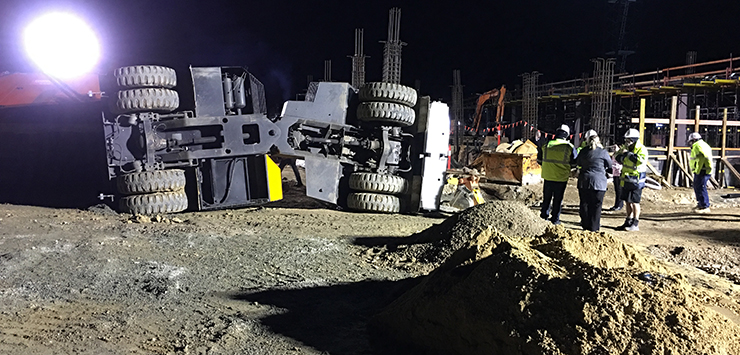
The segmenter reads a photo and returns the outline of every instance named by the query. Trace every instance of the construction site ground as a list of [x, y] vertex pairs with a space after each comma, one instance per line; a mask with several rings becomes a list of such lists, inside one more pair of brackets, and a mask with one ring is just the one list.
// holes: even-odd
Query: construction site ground
[[[0, 354], [389, 354], [399, 347], [369, 333], [370, 320], [425, 277], [433, 268], [412, 256], [391, 256], [403, 239], [445, 221], [445, 216], [365, 214], [343, 211], [305, 197], [288, 168], [284, 172], [285, 199], [267, 206], [230, 210], [184, 213], [150, 218], [118, 214], [103, 205], [83, 210], [0, 204]], [[740, 282], [740, 194], [730, 190], [711, 190], [712, 210], [710, 214], [693, 214], [693, 190], [686, 188], [644, 191], [639, 232], [618, 232], [613, 229], [624, 221], [624, 211], [602, 215], [602, 230], [642, 252], [673, 263], [693, 286], [722, 294], [731, 302], [719, 312], [739, 326], [740, 297], [737, 286]], [[535, 211], [542, 185], [524, 186], [487, 186], [488, 195], [516, 200]], [[563, 227], [579, 231], [578, 202], [574, 179], [566, 192]], [[605, 208], [613, 202], [613, 193], [608, 190]], [[704, 348], [701, 353], [720, 354]]]

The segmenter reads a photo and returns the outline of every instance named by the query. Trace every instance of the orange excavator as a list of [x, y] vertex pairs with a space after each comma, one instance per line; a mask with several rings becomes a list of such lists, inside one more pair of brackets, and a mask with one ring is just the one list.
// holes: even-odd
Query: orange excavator
[[480, 95], [477, 102], [475, 114], [474, 119], [474, 128], [476, 133], [479, 131], [482, 114], [483, 105], [491, 99], [498, 98], [496, 112], [495, 120], [497, 129], [500, 121], [503, 116], [504, 112], [504, 99], [506, 91], [506, 87], [502, 85], [501, 89], [494, 89], [484, 93]]

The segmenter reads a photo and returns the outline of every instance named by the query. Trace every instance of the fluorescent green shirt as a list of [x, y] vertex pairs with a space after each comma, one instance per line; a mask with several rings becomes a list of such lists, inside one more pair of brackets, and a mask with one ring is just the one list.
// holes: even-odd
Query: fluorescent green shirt
[[692, 146], [690, 160], [690, 166], [692, 170], [695, 174], [701, 174], [699, 173], [710, 174], [712, 171], [712, 163], [711, 159], [712, 155], [711, 147], [703, 140], [697, 140]]

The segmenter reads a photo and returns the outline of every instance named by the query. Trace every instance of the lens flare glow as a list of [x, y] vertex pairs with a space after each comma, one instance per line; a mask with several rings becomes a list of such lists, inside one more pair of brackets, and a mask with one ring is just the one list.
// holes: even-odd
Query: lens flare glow
[[89, 72], [96, 66], [100, 57], [100, 47], [98, 39], [92, 29], [80, 19], [68, 13], [49, 13], [36, 19], [27, 26], [24, 32], [24, 43], [27, 54], [34, 63], [43, 71], [48, 74], [61, 79], [70, 79]]

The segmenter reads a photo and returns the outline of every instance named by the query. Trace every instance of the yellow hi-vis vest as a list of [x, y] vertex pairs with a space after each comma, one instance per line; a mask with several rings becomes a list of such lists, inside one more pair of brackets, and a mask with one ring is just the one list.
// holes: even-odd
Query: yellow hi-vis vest
[[571, 143], [564, 139], [556, 139], [548, 142], [546, 146], [542, 148], [542, 160], [541, 158], [542, 170], [541, 175], [544, 180], [562, 182], [567, 181], [570, 175], [571, 166], [571, 162], [573, 158], [573, 151], [574, 147]]
[[711, 159], [712, 155], [711, 147], [703, 140], [697, 140], [692, 146], [690, 160], [690, 166], [693, 173], [698, 174], [710, 174], [712, 171], [712, 163]]
[[621, 177], [623, 181], [628, 176], [637, 177], [641, 186], [645, 184], [647, 169], [647, 152], [645, 147], [639, 140], [635, 144], [633, 149], [629, 149], [627, 145], [623, 146], [622, 150], [636, 154], [637, 158], [637, 162], [635, 162], [631, 159], [625, 158], [622, 164]]

